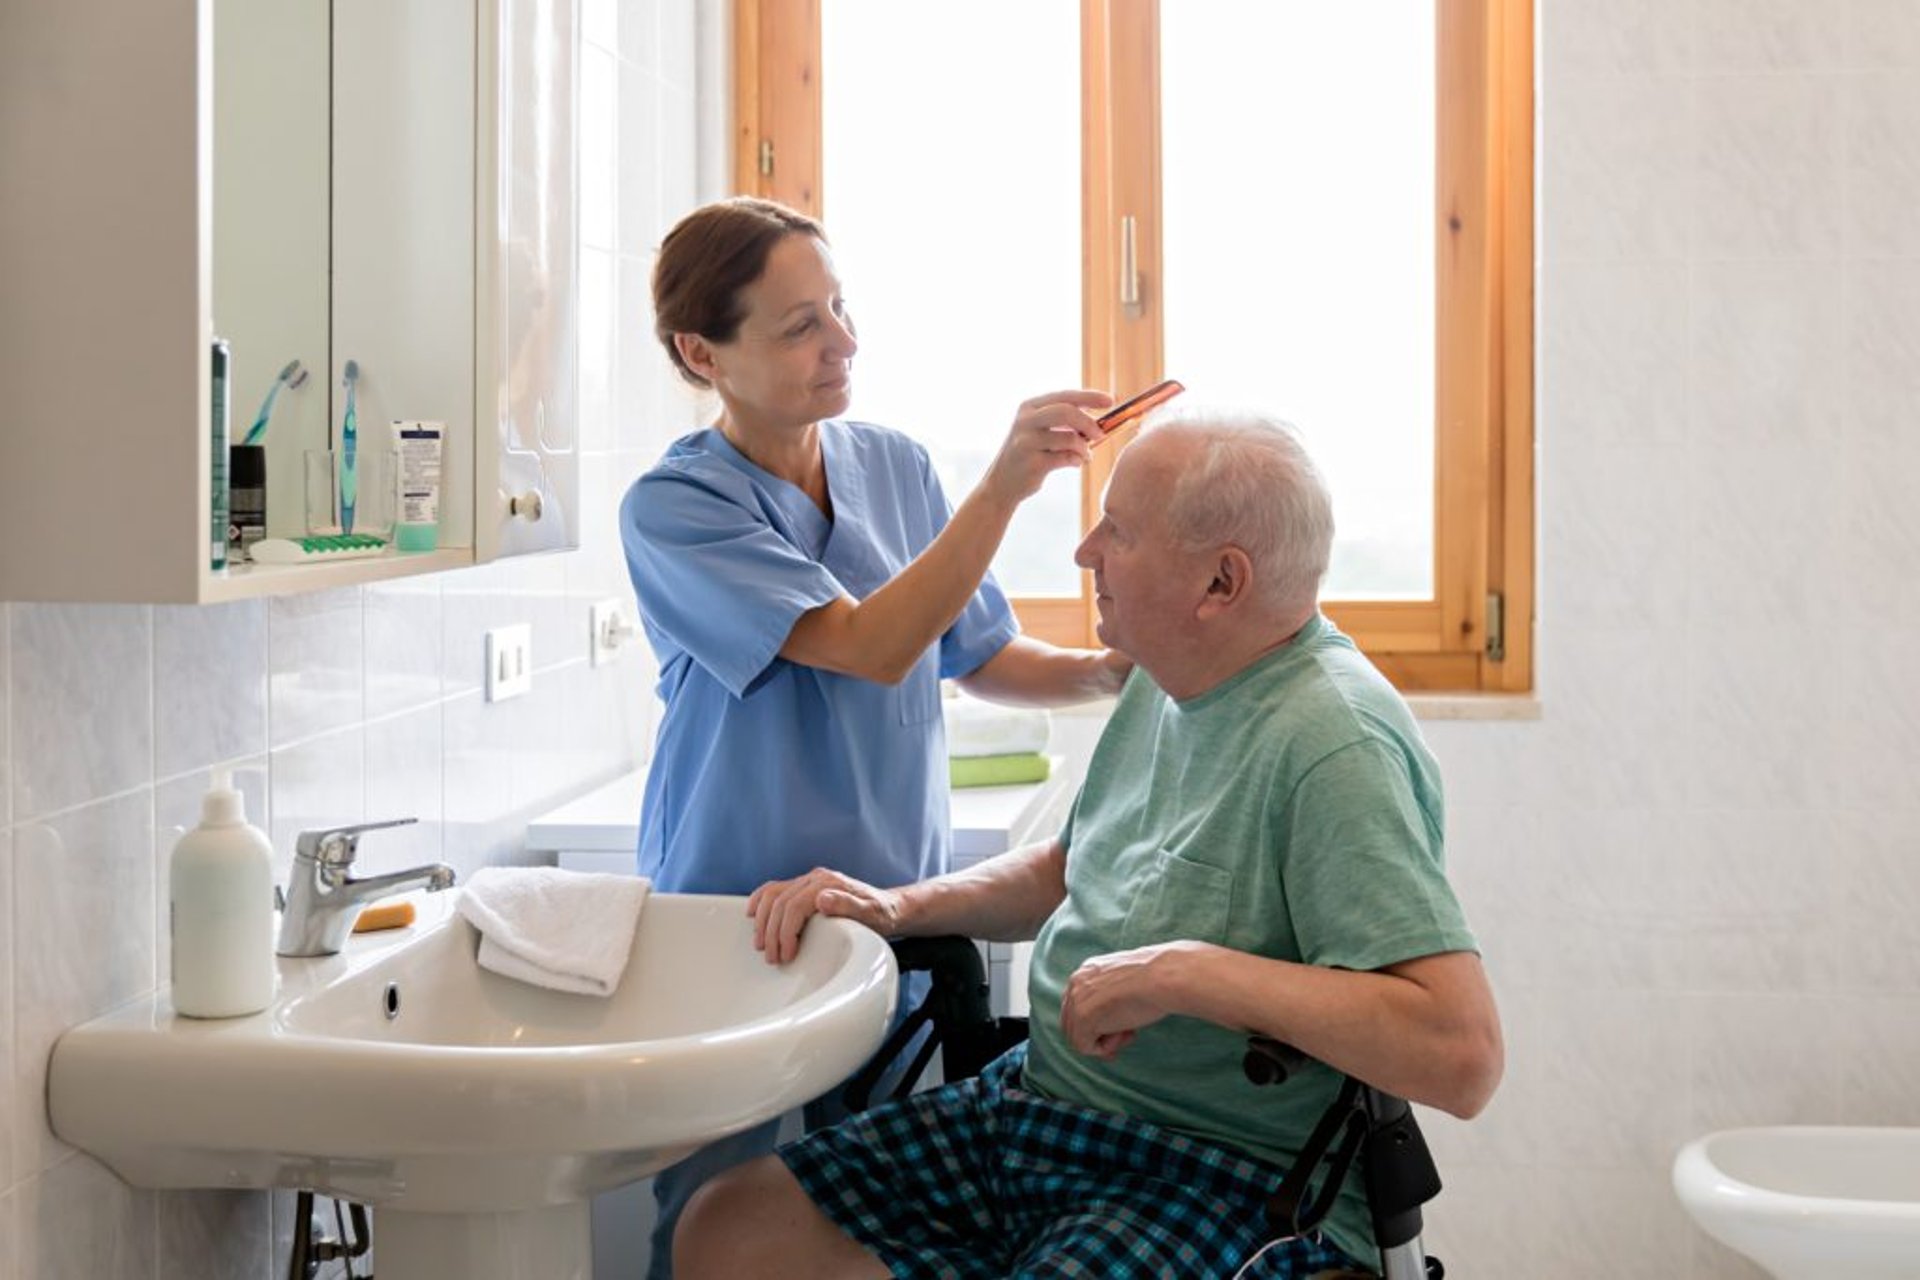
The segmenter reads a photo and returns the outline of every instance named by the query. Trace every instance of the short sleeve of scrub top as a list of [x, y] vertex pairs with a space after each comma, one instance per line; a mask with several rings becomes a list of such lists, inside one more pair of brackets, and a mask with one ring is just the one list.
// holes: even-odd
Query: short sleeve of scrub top
[[778, 652], [799, 616], [844, 594], [862, 600], [902, 570], [943, 529], [950, 511], [923, 449], [903, 435], [866, 424], [827, 422], [820, 427], [834, 517], [830, 521], [800, 489], [758, 468], [712, 429], [685, 437], [631, 487], [621, 509], [622, 538], [643, 621], [661, 670], [658, 691], [665, 705], [643, 802], [639, 866], [664, 891], [738, 893], [824, 864], [883, 887], [906, 883], [945, 871], [950, 847], [945, 742], [937, 681], [973, 671], [1018, 633], [1011, 607], [990, 578], [899, 686], [891, 686], [788, 662]]

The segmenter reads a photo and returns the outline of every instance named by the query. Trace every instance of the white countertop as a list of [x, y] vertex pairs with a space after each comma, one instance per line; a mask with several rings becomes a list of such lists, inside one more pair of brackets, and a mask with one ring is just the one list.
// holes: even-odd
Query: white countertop
[[[958, 789], [951, 794], [955, 862], [961, 865], [1008, 850], [1016, 844], [1045, 836], [1048, 825], [1057, 829], [1071, 799], [1073, 785], [1056, 756], [1053, 775], [1044, 782], [1011, 786]], [[529, 822], [526, 847], [535, 851], [635, 851], [638, 844], [638, 824], [646, 773], [644, 766]]]

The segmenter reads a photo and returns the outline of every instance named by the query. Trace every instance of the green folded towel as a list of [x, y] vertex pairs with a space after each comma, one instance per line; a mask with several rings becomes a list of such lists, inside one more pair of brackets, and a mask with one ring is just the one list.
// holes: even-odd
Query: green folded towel
[[1023, 784], [1044, 781], [1050, 776], [1051, 760], [1045, 753], [1028, 753], [950, 758], [950, 784], [953, 789]]

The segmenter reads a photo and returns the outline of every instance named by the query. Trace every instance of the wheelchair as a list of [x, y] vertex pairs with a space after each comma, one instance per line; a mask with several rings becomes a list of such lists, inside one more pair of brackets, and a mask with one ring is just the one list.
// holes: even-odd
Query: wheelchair
[[[1291, 1168], [1268, 1198], [1265, 1212], [1274, 1237], [1310, 1234], [1332, 1208], [1336, 1194], [1357, 1164], [1381, 1254], [1379, 1276], [1384, 1280], [1443, 1280], [1445, 1267], [1421, 1248], [1422, 1206], [1440, 1193], [1441, 1180], [1409, 1104], [1403, 1100], [1346, 1077]], [[912, 1059], [885, 1101], [908, 1095], [939, 1050], [943, 1077], [950, 1082], [970, 1077], [1027, 1036], [1026, 1019], [992, 1016], [985, 969], [978, 946], [963, 936], [898, 939], [892, 945], [900, 971], [930, 973], [927, 997], [892, 1032], [872, 1060], [848, 1081], [843, 1095], [851, 1111], [870, 1106], [877, 1083], [918, 1038]], [[1311, 1060], [1289, 1045], [1258, 1035], [1250, 1037], [1242, 1068], [1253, 1086], [1279, 1085]]]

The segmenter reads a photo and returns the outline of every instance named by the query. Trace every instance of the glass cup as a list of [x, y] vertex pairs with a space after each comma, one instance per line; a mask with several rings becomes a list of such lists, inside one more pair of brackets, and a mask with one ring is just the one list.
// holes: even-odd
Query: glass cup
[[[390, 539], [397, 509], [398, 466], [396, 453], [390, 448], [358, 447], [354, 462], [356, 498], [352, 533]], [[343, 533], [340, 500], [344, 485], [341, 473], [342, 453], [330, 450], [306, 450], [304, 457], [306, 531], [309, 536]]]

